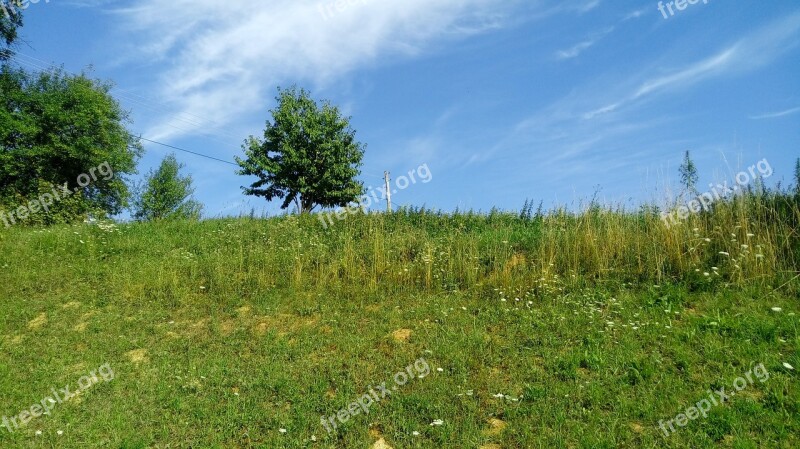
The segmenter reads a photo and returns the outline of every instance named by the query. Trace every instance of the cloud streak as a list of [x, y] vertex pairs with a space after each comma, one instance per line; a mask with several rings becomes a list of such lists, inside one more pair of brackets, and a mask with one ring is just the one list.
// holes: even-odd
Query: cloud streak
[[779, 112], [771, 113], [755, 116], [751, 116], [750, 119], [755, 120], [759, 120], [777, 118], [786, 116], [800, 112], [800, 107], [790, 109]]
[[571, 59], [577, 57], [584, 51], [593, 46], [604, 37], [614, 31], [614, 27], [610, 27], [595, 35], [588, 39], [575, 45], [569, 49], [558, 51], [556, 56], [560, 59]]
[[[498, 0], [406, 0], [402, 2], [379, 0], [356, 2], [342, 11], [319, 8], [327, 2], [276, 0], [268, 2], [201, 0], [139, 0], [132, 7], [116, 10], [130, 31], [143, 33], [144, 40], [136, 43], [141, 58], [166, 66], [158, 77], [159, 95], [169, 103], [177, 105], [173, 116], [190, 114], [226, 124], [263, 106], [268, 91], [276, 85], [295, 81], [326, 85], [355, 70], [384, 62], [388, 59], [413, 57], [431, 49], [443, 41], [451, 41], [499, 28], [519, 2]], [[180, 130], [156, 124], [147, 132], [157, 139], [167, 139], [181, 134]]]
[[643, 81], [639, 81], [639, 87], [625, 98], [595, 109], [583, 115], [584, 119], [591, 119], [620, 109], [626, 105], [656, 94], [688, 88], [706, 79], [757, 69], [770, 63], [782, 54], [796, 47], [800, 42], [798, 35], [800, 31], [800, 14], [795, 14], [778, 20], [756, 31], [713, 55], [667, 74], [651, 75]]
[[[668, 65], [662, 60], [622, 79], [609, 73], [602, 81], [600, 76], [536, 112], [513, 128], [489, 150], [481, 154], [475, 154], [467, 159], [465, 165], [486, 162], [497, 154], [526, 154], [530, 148], [541, 149], [542, 164], [558, 166], [559, 173], [575, 173], [588, 167], [607, 166], [609, 156], [613, 155], [615, 161], [631, 161], [645, 158], [650, 148], [668, 147], [676, 143], [661, 134], [676, 118], [652, 113], [646, 106], [656, 104], [660, 96], [687, 89], [707, 81], [764, 67], [797, 45], [800, 26], [800, 13], [774, 21], [749, 33], [739, 40], [722, 44], [711, 54], [692, 62], [671, 63], [672, 69], [659, 69], [659, 65]], [[769, 118], [797, 113], [800, 108], [763, 116]]]

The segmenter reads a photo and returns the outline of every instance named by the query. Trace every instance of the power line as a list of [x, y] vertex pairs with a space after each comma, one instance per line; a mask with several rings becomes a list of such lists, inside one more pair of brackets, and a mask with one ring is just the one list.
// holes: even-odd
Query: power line
[[[172, 112], [167, 110], [168, 105], [162, 102], [160, 102], [114, 85], [111, 89], [123, 93], [123, 95], [117, 95], [130, 101], [137, 102], [152, 109], [161, 112], [170, 113]], [[213, 119], [205, 118], [195, 114], [185, 111], [173, 115], [173, 119], [182, 121], [193, 126], [204, 126], [203, 122], [206, 122], [217, 128], [220, 124]], [[54, 66], [55, 62], [48, 62], [30, 55], [19, 52], [15, 52], [13, 56], [18, 62], [27, 63], [19, 58], [19, 56], [38, 62], [38, 68], [45, 71]], [[220, 134], [217, 135], [238, 139], [238, 137], [228, 133]], [[183, 115], [193, 117], [202, 121], [200, 122], [181, 117]], [[72, 75], [77, 76], [75, 72], [64, 70], [64, 72]], [[31, 66], [35, 64], [27, 62]], [[138, 97], [138, 100], [131, 97]]]
[[[230, 165], [239, 166], [238, 164], [221, 159], [178, 147], [153, 140], [138, 136], [128, 133], [134, 138], [176, 150], [188, 153], [205, 158], [228, 164]], [[15, 59], [19, 62], [31, 66], [44, 72], [49, 70], [48, 68], [26, 61], [20, 60], [15, 54]], [[200, 125], [196, 122], [189, 122], [194, 125]], [[23, 55], [32, 59], [37, 60], [37, 59], [29, 56]], [[73, 73], [64, 71], [67, 73], [74, 75]], [[187, 130], [176, 127], [176, 129]]]
[[159, 145], [176, 150], [192, 154], [198, 156], [236, 166], [240, 166], [233, 162], [228, 161], [188, 150], [171, 145], [141, 137], [133, 136], [134, 137], [144, 141]]
[[[116, 94], [123, 98], [160, 112], [167, 112], [164, 108], [164, 104], [154, 101], [130, 91], [125, 90], [118, 87], [114, 87], [115, 90], [123, 92], [123, 95]], [[13, 55], [13, 59], [22, 64], [30, 66], [43, 72], [52, 71], [52, 67], [46, 66], [47, 62], [37, 58], [17, 52]], [[178, 147], [131, 134], [132, 137], [151, 143], [212, 160], [239, 167], [239, 164]], [[172, 118], [193, 126], [202, 126], [202, 124], [178, 115]], [[217, 123], [212, 120], [201, 117], [197, 115], [186, 112], [180, 112], [183, 114], [213, 123]], [[229, 144], [218, 139], [214, 139], [212, 134], [200, 130], [199, 133], [210, 137], [218, 143]], [[179, 130], [190, 132], [192, 131], [170, 124], [166, 125]], [[383, 177], [368, 173], [362, 173], [365, 175], [380, 179]], [[20, 59], [19, 56], [21, 56], [37, 62], [33, 62]], [[63, 72], [76, 76], [75, 73], [64, 70]], [[131, 97], [133, 96], [139, 97], [141, 100]], [[230, 134], [224, 134], [228, 137], [232, 137]], [[160, 106], [152, 106], [157, 103]]]
[[[204, 119], [198, 116], [184, 112], [182, 112], [178, 115], [174, 115], [171, 120], [180, 121], [192, 127], [193, 129], [184, 128], [168, 122], [165, 125], [172, 128], [189, 133], [198, 133], [226, 146], [236, 147], [231, 142], [223, 141], [214, 136], [223, 136], [233, 138], [230, 134], [221, 134], [204, 131], [197, 129], [204, 127], [203, 123], [198, 122], [184, 118], [179, 115], [184, 114], [193, 116], [210, 123], [215, 124], [212, 120]], [[32, 67], [42, 73], [54, 71], [54, 66], [49, 66], [43, 65], [48, 63], [40, 59], [17, 52], [13, 57], [18, 63]], [[168, 114], [170, 113], [162, 103], [152, 102], [163, 106], [155, 106], [145, 97], [130, 92], [130, 95], [134, 95], [144, 99], [144, 101], [133, 98], [124, 94], [117, 93], [116, 97], [121, 98], [140, 105], [155, 111]], [[74, 72], [61, 69], [64, 73], [75, 76], [79, 76]], [[20, 59], [20, 56], [41, 62], [37, 63]], [[115, 86], [113, 90], [124, 92], [129, 92]]]

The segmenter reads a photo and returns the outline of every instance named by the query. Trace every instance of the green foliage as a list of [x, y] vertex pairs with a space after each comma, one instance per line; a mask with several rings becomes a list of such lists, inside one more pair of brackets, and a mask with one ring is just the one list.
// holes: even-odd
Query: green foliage
[[327, 207], [345, 206], [364, 193], [363, 184], [356, 180], [364, 153], [364, 145], [356, 141], [355, 132], [350, 125], [350, 119], [342, 116], [339, 110], [328, 102], [318, 103], [312, 99], [307, 91], [294, 88], [286, 90], [279, 89], [276, 108], [270, 111], [274, 122], [267, 122], [263, 140], [251, 136], [243, 148], [247, 158], [243, 160], [237, 157], [236, 161], [242, 168], [237, 173], [241, 175], [258, 176], [258, 180], [249, 187], [243, 187], [246, 194], [263, 197], [270, 201], [274, 198], [284, 199], [281, 208], [286, 210], [293, 201], [300, 213], [311, 212], [316, 206]]
[[698, 176], [696, 167], [693, 161], [691, 160], [689, 151], [687, 150], [682, 164], [679, 169], [680, 177], [681, 175], [681, 182], [686, 191], [691, 194], [697, 194], [696, 185], [699, 178]]
[[194, 193], [191, 175], [181, 176], [179, 171], [185, 166], [177, 161], [174, 154], [169, 154], [161, 163], [156, 171], [150, 171], [145, 179], [144, 186], [140, 188], [134, 200], [134, 218], [141, 221], [145, 221], [165, 219], [199, 219], [202, 211], [202, 205], [189, 197]]
[[[0, 71], [0, 192], [6, 203], [10, 197], [34, 198], [40, 192], [41, 182], [59, 186], [67, 183], [71, 190], [80, 190], [84, 210], [99, 210], [109, 214], [119, 213], [127, 204], [129, 192], [123, 175], [135, 173], [136, 162], [143, 151], [138, 139], [128, 133], [125, 126], [129, 121], [128, 115], [110, 94], [111, 85], [80, 75], [70, 75], [58, 69], [37, 74], [5, 66]], [[79, 175], [88, 175], [99, 166], [107, 166], [114, 173], [111, 177], [94, 177], [88, 185], [80, 186], [78, 182]]]
[[13, 54], [12, 47], [17, 38], [17, 30], [23, 25], [22, 20], [22, 16], [20, 6], [23, 0], [0, 0], [0, 62], [8, 60]]
[[63, 197], [49, 206], [34, 213], [30, 213], [24, 220], [14, 211], [21, 206], [28, 206], [31, 202], [40, 200], [43, 195], [51, 195], [55, 192], [61, 192], [59, 187], [38, 179], [36, 191], [26, 197], [14, 191], [0, 198], [0, 218], [5, 225], [39, 226], [47, 226], [79, 222], [89, 216], [100, 218], [106, 218], [106, 211], [92, 206], [91, 202], [87, 201], [82, 191], [78, 191]]

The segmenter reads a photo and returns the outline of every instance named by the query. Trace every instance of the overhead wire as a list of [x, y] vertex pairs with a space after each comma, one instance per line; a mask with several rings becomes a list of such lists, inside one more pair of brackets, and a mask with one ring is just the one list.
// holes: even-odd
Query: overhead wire
[[231, 165], [239, 166], [239, 164], [203, 154], [168, 144], [149, 139], [139, 136], [134, 136], [134, 137], [147, 142], [159, 145], [176, 150], [192, 154], [198, 156], [217, 161]]
[[[152, 109], [162, 112], [173, 113], [167, 109], [168, 105], [162, 102], [149, 98], [137, 93], [117, 86], [113, 86], [112, 90], [123, 93], [119, 96], [144, 105]], [[180, 120], [190, 125], [201, 127], [209, 124], [217, 128], [221, 125], [214, 120], [191, 113], [183, 110], [174, 117], [175, 120]], [[14, 56], [20, 56], [38, 62], [40, 66], [49, 67], [53, 64], [35, 57], [17, 51]], [[220, 133], [217, 135], [238, 139], [236, 136], [226, 133]], [[200, 122], [181, 117], [181, 115], [192, 117], [200, 120]], [[65, 72], [75, 75], [77, 74], [65, 70]]]
[[[159, 112], [170, 113], [166, 105], [130, 91], [114, 86], [113, 90], [118, 91], [117, 96], [129, 101]], [[23, 53], [15, 52], [12, 58], [19, 63], [35, 69], [41, 72], [46, 72], [52, 70], [51, 63]], [[190, 154], [230, 165], [240, 166], [233, 162], [158, 141], [129, 133], [131, 136], [140, 140]], [[172, 120], [178, 120], [194, 127], [203, 127], [204, 123], [194, 121], [180, 116], [182, 114], [202, 120], [212, 124], [216, 125], [216, 122], [188, 112], [183, 112], [174, 116]], [[166, 126], [185, 132], [197, 132], [218, 142], [227, 145], [231, 143], [214, 138], [215, 134], [191, 129], [183, 128], [167, 122]], [[368, 173], [361, 174], [379, 179], [384, 177]], [[227, 134], [216, 134], [216, 136], [235, 138], [234, 136]], [[67, 74], [76, 75], [75, 73], [64, 70]]]
[[[199, 130], [198, 128], [206, 127], [205, 124], [193, 121], [176, 115], [172, 120], [178, 120], [192, 127], [192, 129], [188, 129], [169, 122], [164, 125], [188, 133], [197, 133], [216, 142], [232, 148], [238, 148], [239, 144], [234, 144], [229, 141], [224, 141], [215, 137], [223, 137], [236, 138], [228, 134], [217, 134]], [[45, 66], [46, 62], [22, 54], [23, 57], [27, 57], [42, 62], [42, 64], [25, 60], [19, 58], [19, 54], [16, 54], [12, 57], [19, 63], [33, 68], [42, 72], [46, 72], [52, 70], [50, 66]], [[147, 101], [142, 101], [124, 94], [116, 94], [116, 96], [158, 112], [170, 113], [165, 106], [160, 107], [154, 106]], [[74, 75], [74, 73], [65, 70], [65, 72]], [[127, 92], [121, 89], [116, 88], [112, 89]], [[210, 119], [206, 121], [213, 123]]]
[[[201, 157], [231, 165], [238, 166], [236, 163], [221, 159], [216, 157], [210, 156], [194, 151], [161, 142], [132, 134], [133, 133], [127, 133], [133, 137], [144, 141]], [[51, 68], [38, 63], [25, 60], [19, 58], [17, 53], [16, 54], [12, 57], [19, 63], [43, 72], [51, 71]], [[189, 132], [195, 131], [168, 124], [167, 125], [179, 130]], [[22, 55], [34, 60], [47, 64], [45, 62], [33, 57]], [[134, 99], [126, 98], [132, 101], [148, 106], [142, 102]], [[197, 126], [202, 126], [202, 123], [190, 122], [186, 121]], [[230, 143], [223, 142], [216, 139], [212, 139], [224, 144], [229, 145]], [[75, 74], [65, 70], [65, 72], [75, 75]], [[153, 109], [159, 109], [149, 106]], [[163, 107], [161, 111], [165, 111]]]

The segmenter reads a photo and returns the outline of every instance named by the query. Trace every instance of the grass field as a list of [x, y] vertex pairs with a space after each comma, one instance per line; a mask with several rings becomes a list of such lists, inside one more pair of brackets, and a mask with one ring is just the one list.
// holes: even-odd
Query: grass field
[[[0, 447], [217, 448], [304, 448], [353, 447], [435, 448], [798, 447], [800, 443], [800, 333], [798, 208], [790, 205], [776, 220], [774, 203], [728, 204], [667, 229], [654, 213], [590, 209], [578, 215], [560, 211], [525, 218], [509, 214], [434, 214], [423, 211], [352, 216], [325, 231], [313, 216], [98, 226], [89, 224], [38, 229], [11, 229], [0, 234], [0, 293], [4, 310], [0, 317], [0, 416], [17, 419], [18, 427], [0, 428]], [[688, 409], [723, 388], [730, 398], [693, 417]], [[95, 383], [70, 400], [47, 401], [52, 389], [88, 385]], [[339, 412], [385, 383], [368, 407]], [[49, 415], [20, 417], [43, 403], [52, 406]]]

